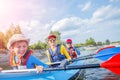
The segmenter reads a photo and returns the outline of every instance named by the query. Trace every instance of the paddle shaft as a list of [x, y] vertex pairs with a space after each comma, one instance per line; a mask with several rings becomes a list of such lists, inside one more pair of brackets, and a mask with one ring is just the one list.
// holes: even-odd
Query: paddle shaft
[[70, 62], [72, 62], [80, 60], [84, 60], [94, 58], [94, 57], [90, 55], [91, 56], [83, 57], [79, 57], [75, 59], [70, 60]]
[[44, 68], [44, 71], [55, 71], [58, 70], [56, 71], [61, 70], [70, 70], [77, 69], [81, 69], [94, 68], [100, 68], [100, 64], [88, 64], [86, 65], [80, 65], [72, 66], [68, 66], [60, 68]]
[[[67, 70], [80, 69], [93, 68], [99, 68], [100, 66], [100, 64], [90, 64], [86, 65], [82, 65], [70, 66], [69, 66], [57, 68], [44, 68], [43, 71], [54, 71], [63, 70]], [[0, 72], [5, 73], [17, 73], [18, 71], [18, 73], [22, 72], [26, 72], [37, 71], [36, 69], [24, 69], [22, 70], [4, 70]]]
[[[89, 54], [91, 55], [87, 55], [85, 56], [79, 57], [75, 59], [70, 60], [69, 62], [73, 62], [81, 60], [90, 59], [95, 57], [92, 56], [96, 54]], [[56, 62], [49, 64], [51, 66], [54, 65], [52, 66], [56, 65], [60, 65], [62, 63], [60, 62]]]
[[[95, 54], [86, 56], [80, 57], [79, 57], [75, 59], [70, 60], [70, 62], [72, 62], [80, 60], [84, 60], [88, 59], [97, 58], [99, 59], [100, 57], [104, 57], [103, 58], [107, 56], [111, 56], [111, 54], [116, 54], [114, 53], [108, 53], [110, 54], [106, 54], [102, 55], [104, 54], [96, 56]], [[94, 57], [94, 55], [95, 55], [95, 56]]]

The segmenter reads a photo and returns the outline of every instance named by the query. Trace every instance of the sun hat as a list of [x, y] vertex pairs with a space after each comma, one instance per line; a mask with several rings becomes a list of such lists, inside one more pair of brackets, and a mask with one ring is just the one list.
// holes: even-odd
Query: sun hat
[[57, 39], [56, 38], [56, 35], [52, 34], [51, 33], [48, 37], [48, 39], [53, 38]]
[[7, 46], [8, 49], [10, 49], [10, 48], [13, 44], [14, 43], [18, 41], [27, 41], [25, 42], [29, 43], [29, 39], [27, 38], [22, 34], [14, 34], [9, 40]]
[[72, 39], [68, 39], [67, 38], [66, 43], [72, 43]]

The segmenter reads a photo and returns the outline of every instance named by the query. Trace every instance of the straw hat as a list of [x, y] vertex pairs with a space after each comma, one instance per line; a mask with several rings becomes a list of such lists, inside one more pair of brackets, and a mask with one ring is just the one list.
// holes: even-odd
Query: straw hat
[[11, 45], [14, 45], [12, 44], [18, 41], [22, 41], [21, 40], [28, 42], [26, 43], [29, 43], [29, 39], [28, 39], [22, 34], [14, 34], [9, 40], [7, 46], [8, 49], [10, 49]]

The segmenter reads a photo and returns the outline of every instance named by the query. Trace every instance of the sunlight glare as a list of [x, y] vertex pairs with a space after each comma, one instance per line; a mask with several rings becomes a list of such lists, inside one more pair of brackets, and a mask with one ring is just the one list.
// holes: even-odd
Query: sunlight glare
[[0, 17], [4, 16], [6, 14], [7, 10], [7, 4], [4, 3], [6, 3], [5, 0], [0, 0]]

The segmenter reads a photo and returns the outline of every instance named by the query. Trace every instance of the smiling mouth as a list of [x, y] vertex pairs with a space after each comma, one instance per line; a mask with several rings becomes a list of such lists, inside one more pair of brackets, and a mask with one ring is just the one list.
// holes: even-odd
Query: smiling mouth
[[23, 52], [19, 52], [19, 54], [23, 55], [25, 53]]

